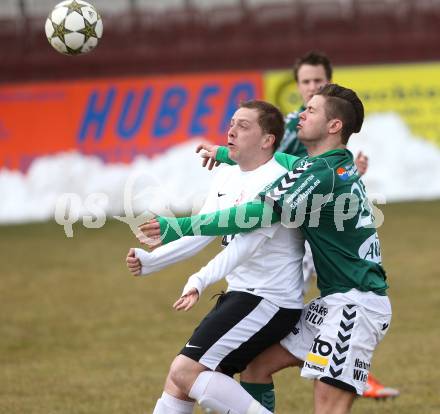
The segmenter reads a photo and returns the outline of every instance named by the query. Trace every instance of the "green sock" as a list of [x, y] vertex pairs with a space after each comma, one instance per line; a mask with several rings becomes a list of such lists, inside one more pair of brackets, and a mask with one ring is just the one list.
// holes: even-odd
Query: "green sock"
[[256, 400], [261, 403], [264, 407], [272, 412], [276, 411], [275, 410], [275, 392], [273, 383], [267, 384], [262, 384], [243, 382], [241, 380], [240, 385]]

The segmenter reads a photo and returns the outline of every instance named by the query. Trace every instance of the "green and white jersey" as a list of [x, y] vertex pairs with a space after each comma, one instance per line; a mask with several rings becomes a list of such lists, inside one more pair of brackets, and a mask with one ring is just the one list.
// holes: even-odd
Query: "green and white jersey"
[[299, 121], [299, 114], [305, 110], [305, 109], [302, 105], [298, 110], [290, 113], [285, 117], [285, 132], [277, 151], [301, 157], [307, 156], [307, 152], [306, 148], [300, 141], [297, 136], [297, 128]]
[[318, 287], [322, 296], [340, 292], [346, 292], [353, 288], [363, 291], [372, 291], [383, 296], [387, 288], [385, 272], [381, 264], [380, 242], [374, 224], [374, 220], [363, 182], [358, 174], [351, 152], [347, 150], [334, 150], [315, 157], [305, 157], [296, 163], [293, 170], [280, 180], [266, 193], [260, 195], [263, 201], [273, 201], [275, 210], [281, 217], [282, 223], [286, 225], [299, 224], [311, 248], [318, 277]]
[[322, 296], [354, 289], [365, 292], [371, 291], [384, 296], [387, 288], [385, 272], [381, 265], [380, 244], [374, 224], [374, 218], [365, 193], [365, 188], [359, 176], [351, 152], [345, 149], [330, 151], [315, 157], [305, 157], [300, 159], [284, 154], [276, 153], [275, 158], [279, 163], [289, 169], [288, 173], [259, 195], [259, 200], [214, 213], [183, 218], [159, 218], [164, 244], [186, 235], [213, 235], [232, 234], [251, 231], [256, 228], [263, 227], [280, 220], [286, 226], [300, 227], [311, 247], [318, 278], [318, 287]]

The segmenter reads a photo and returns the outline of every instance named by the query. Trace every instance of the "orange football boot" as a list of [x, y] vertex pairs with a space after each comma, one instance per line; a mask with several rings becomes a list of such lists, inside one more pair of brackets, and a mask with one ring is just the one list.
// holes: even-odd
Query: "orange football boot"
[[369, 374], [367, 379], [366, 388], [363, 394], [363, 397], [377, 399], [377, 400], [391, 398], [395, 398], [401, 394], [397, 389], [386, 387], [379, 382], [373, 375]]

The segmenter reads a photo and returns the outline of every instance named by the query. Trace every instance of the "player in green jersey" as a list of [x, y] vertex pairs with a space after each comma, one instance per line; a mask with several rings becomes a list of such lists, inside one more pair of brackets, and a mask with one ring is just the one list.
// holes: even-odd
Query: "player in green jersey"
[[247, 231], [281, 220], [284, 224], [300, 226], [311, 246], [316, 266], [321, 297], [308, 304], [300, 322], [289, 336], [259, 356], [260, 361], [270, 362], [272, 368], [303, 364], [302, 376], [314, 379], [315, 413], [348, 413], [356, 394], [362, 394], [368, 374], [373, 350], [389, 328], [391, 310], [386, 293], [385, 273], [381, 265], [380, 246], [364, 187], [357, 172], [352, 155], [345, 147], [350, 135], [360, 130], [363, 120], [363, 105], [352, 90], [335, 85], [327, 85], [308, 102], [306, 110], [301, 114], [299, 125], [299, 137], [306, 146], [310, 156], [297, 161], [290, 172], [277, 182], [255, 202], [211, 214], [177, 219], [159, 217], [142, 226], [141, 230], [151, 239], [149, 243], [151, 248], [186, 235], [200, 234], [204, 235], [231, 234]]
[[[302, 99], [303, 103], [299, 109], [288, 114], [285, 119], [285, 133], [282, 141], [277, 151], [283, 152], [301, 157], [307, 155], [306, 148], [297, 137], [297, 128], [299, 120], [299, 114], [305, 109], [305, 105], [319, 89], [332, 81], [333, 68], [331, 62], [326, 55], [320, 52], [312, 51], [300, 57], [296, 61], [293, 67], [293, 76], [298, 92]], [[363, 396], [366, 397], [380, 399], [384, 398], [395, 397], [399, 395], [399, 391], [393, 388], [387, 387], [382, 384], [370, 373], [367, 380], [367, 386]], [[306, 250], [303, 261], [304, 285], [306, 290], [309, 285], [313, 275], [316, 273], [309, 246], [306, 242]], [[359, 175], [363, 175], [367, 171], [368, 165], [368, 157], [360, 151], [355, 158], [355, 162], [357, 169]], [[249, 373], [246, 370], [241, 376], [251, 382], [252, 378], [248, 378]], [[274, 397], [268, 399], [274, 401]], [[255, 388], [251, 387], [250, 391]]]

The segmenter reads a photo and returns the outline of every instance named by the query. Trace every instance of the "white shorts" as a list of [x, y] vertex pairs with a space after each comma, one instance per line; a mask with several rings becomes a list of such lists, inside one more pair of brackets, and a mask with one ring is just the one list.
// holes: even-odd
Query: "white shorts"
[[306, 305], [299, 321], [292, 332], [280, 342], [283, 347], [296, 357], [304, 361], [304, 365], [301, 371], [301, 376], [312, 379], [320, 379], [325, 382], [356, 393], [362, 395], [365, 387], [374, 349], [384, 336], [389, 327], [391, 319], [391, 306], [387, 296], [379, 296], [372, 292], [363, 292], [353, 289], [346, 293], [337, 293], [313, 300]]

